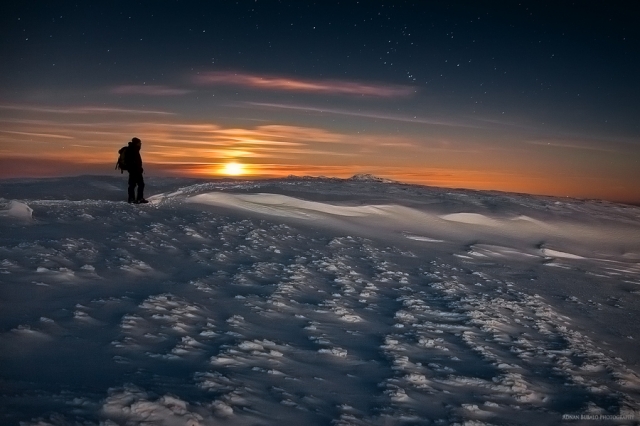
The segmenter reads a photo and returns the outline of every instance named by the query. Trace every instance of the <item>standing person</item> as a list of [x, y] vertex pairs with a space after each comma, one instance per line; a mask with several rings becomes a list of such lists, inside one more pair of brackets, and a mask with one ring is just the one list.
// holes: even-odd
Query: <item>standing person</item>
[[[145, 185], [144, 183], [143, 174], [142, 159], [140, 153], [141, 146], [142, 144], [140, 139], [135, 136], [129, 144], [125, 154], [125, 160], [129, 174], [128, 187], [128, 203], [148, 203], [148, 201], [144, 198], [143, 193]], [[135, 191], [137, 185], [137, 198]]]

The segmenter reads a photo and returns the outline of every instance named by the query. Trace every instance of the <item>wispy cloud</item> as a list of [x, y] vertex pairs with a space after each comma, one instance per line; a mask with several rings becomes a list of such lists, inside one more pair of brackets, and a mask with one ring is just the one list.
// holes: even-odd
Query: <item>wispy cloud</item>
[[82, 108], [79, 108], [78, 111], [84, 113], [92, 113], [96, 112], [101, 113], [111, 113], [134, 114], [140, 114], [163, 115], [176, 115], [175, 113], [163, 111], [151, 110], [128, 109], [118, 108], [91, 107], [90, 107], [86, 107]]
[[266, 108], [293, 110], [301, 112], [309, 112], [330, 114], [359, 117], [377, 120], [382, 120], [420, 124], [424, 124], [450, 127], [465, 128], [481, 128], [481, 126], [471, 124], [459, 121], [420, 117], [416, 116], [406, 116], [357, 111], [343, 109], [329, 108], [323, 108], [310, 106], [272, 103], [250, 102], [245, 102], [244, 105], [248, 105]]
[[191, 90], [182, 89], [159, 85], [120, 85], [122, 86], [117, 86], [111, 89], [111, 93], [125, 95], [136, 95], [159, 96], [179, 96], [191, 93]]
[[[75, 174], [81, 174], [94, 173], [99, 166], [89, 158], [81, 159], [86, 161], [78, 161], [78, 159], [69, 160], [69, 156], [40, 158], [32, 156], [6, 155], [0, 155], [0, 178], [33, 177], [67, 176]], [[112, 171], [113, 166], [105, 164], [104, 171]]]
[[39, 107], [24, 105], [0, 105], [0, 109], [42, 113], [65, 114], [87, 114], [96, 113], [119, 114], [144, 114], [167, 115], [176, 115], [173, 113], [163, 111], [149, 110], [131, 109], [108, 107], [93, 107], [89, 106], [81, 107]]
[[351, 81], [339, 80], [310, 80], [271, 76], [266, 76], [228, 72], [207, 72], [194, 76], [194, 82], [203, 85], [230, 85], [261, 89], [315, 93], [335, 95], [367, 96], [388, 98], [412, 96], [417, 89], [409, 86], [382, 84], [369, 84]]
[[0, 130], [0, 132], [5, 133], [25, 136], [40, 137], [48, 138], [65, 139], [74, 139], [73, 137], [62, 135], [54, 134], [40, 133], [26, 132], [16, 131], [12, 131]]
[[[215, 160], [215, 158], [236, 159], [277, 158], [281, 159], [331, 157], [342, 157], [358, 155], [355, 151], [346, 147], [360, 144], [347, 135], [335, 133], [322, 129], [309, 127], [281, 125], [266, 125], [249, 128], [220, 128], [216, 126], [206, 127], [165, 124], [159, 127], [150, 123], [140, 127], [141, 133], [150, 144], [147, 149], [148, 153], [159, 158], [167, 159], [174, 158]], [[340, 149], [333, 149], [336, 145]]]
[[215, 132], [221, 136], [240, 141], [254, 141], [258, 140], [274, 142], [278, 144], [282, 144], [282, 142], [296, 143], [303, 142], [344, 143], [346, 139], [344, 135], [328, 131], [323, 129], [298, 126], [282, 125], [264, 125], [251, 129], [244, 129], [240, 128], [228, 129], [221, 129]]
[[527, 144], [547, 147], [552, 148], [560, 148], [577, 150], [581, 150], [602, 152], [617, 153], [623, 150], [619, 147], [615, 147], [619, 144], [609, 141], [597, 141], [581, 139], [580, 140], [562, 139], [540, 139], [536, 140], [531, 140], [526, 142]]

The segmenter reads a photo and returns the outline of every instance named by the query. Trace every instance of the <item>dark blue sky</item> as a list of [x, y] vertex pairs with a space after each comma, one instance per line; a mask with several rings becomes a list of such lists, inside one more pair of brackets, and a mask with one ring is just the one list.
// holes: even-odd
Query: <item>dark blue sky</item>
[[[601, 190], [591, 196], [616, 199], [640, 196], [622, 185], [638, 176], [640, 151], [639, 104], [639, 36], [631, 2], [364, 2], [284, 2], [261, 1], [25, 2], [0, 6], [2, 32], [0, 74], [1, 117], [7, 130], [0, 137], [2, 153], [26, 161], [35, 151], [24, 147], [29, 138], [45, 150], [59, 146], [33, 136], [45, 133], [57, 141], [87, 139], [87, 134], [63, 133], [80, 125], [121, 125], [123, 137], [140, 125], [141, 139], [159, 143], [149, 158], [168, 170], [171, 163], [197, 165], [191, 151], [180, 161], [160, 152], [194, 134], [176, 134], [176, 127], [160, 135], [147, 130], [154, 121], [114, 117], [113, 110], [131, 110], [131, 115], [153, 112], [165, 115], [174, 126], [209, 125], [220, 134], [244, 134], [240, 139], [209, 140], [214, 147], [234, 148], [232, 153], [215, 152], [207, 164], [218, 165], [233, 160], [253, 167], [255, 176], [303, 171], [334, 174], [365, 170], [425, 183], [590, 197], [577, 189], [582, 176], [602, 176]], [[268, 142], [285, 139], [302, 152], [264, 150], [259, 154], [247, 149], [247, 131], [263, 135], [265, 126], [287, 128], [286, 136], [269, 134]], [[401, 155], [400, 148], [392, 153], [393, 161], [380, 162], [380, 155], [389, 147], [412, 147]], [[364, 134], [372, 136], [354, 148], [342, 143]], [[571, 179], [554, 190], [551, 173]], [[108, 119], [91, 114], [99, 107], [112, 112]], [[613, 184], [621, 187], [611, 196], [602, 192]], [[328, 151], [348, 158], [319, 158]], [[316, 131], [329, 133], [323, 147]], [[519, 187], [499, 184], [514, 179], [522, 182]], [[294, 137], [305, 128], [309, 137]], [[104, 141], [98, 137], [87, 146]]]

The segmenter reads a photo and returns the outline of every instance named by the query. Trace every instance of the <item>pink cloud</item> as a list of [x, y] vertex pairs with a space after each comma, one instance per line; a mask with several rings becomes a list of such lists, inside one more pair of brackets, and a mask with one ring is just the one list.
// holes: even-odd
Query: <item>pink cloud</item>
[[229, 72], [209, 72], [200, 74], [193, 79], [197, 84], [210, 85], [231, 85], [262, 89], [292, 91], [344, 95], [385, 97], [406, 97], [415, 93], [415, 88], [408, 86], [380, 84], [365, 84], [356, 82], [340, 80], [307, 80], [270, 76], [263, 76]]
[[111, 92], [115, 94], [130, 95], [138, 95], [161, 96], [172, 96], [183, 95], [191, 92], [190, 90], [180, 89], [159, 85], [123, 85], [112, 88]]

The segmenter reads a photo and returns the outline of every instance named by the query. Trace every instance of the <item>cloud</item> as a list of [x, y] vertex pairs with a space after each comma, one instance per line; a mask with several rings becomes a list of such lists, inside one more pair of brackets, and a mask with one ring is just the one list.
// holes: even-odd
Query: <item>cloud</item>
[[0, 179], [24, 177], [41, 177], [64, 176], [96, 173], [96, 171], [103, 173], [108, 173], [113, 171], [113, 165], [110, 158], [108, 164], [98, 164], [94, 162], [88, 162], [94, 159], [77, 159], [69, 160], [66, 158], [41, 158], [26, 155], [16, 156], [9, 153], [3, 153], [0, 157]]
[[465, 123], [458, 121], [447, 120], [431, 118], [419, 118], [416, 116], [410, 117], [397, 115], [376, 113], [369, 112], [351, 111], [343, 109], [314, 107], [310, 106], [270, 103], [252, 102], [245, 102], [246, 105], [256, 106], [266, 108], [293, 110], [303, 112], [313, 112], [340, 115], [360, 117], [378, 120], [383, 120], [412, 123], [417, 124], [423, 124], [461, 128], [482, 128], [481, 126]]
[[[135, 127], [136, 133], [144, 142], [145, 161], [153, 163], [169, 163], [177, 161], [183, 163], [205, 162], [213, 164], [221, 160], [255, 161], [268, 158], [286, 160], [305, 158], [352, 157], [359, 154], [353, 147], [365, 143], [348, 135], [332, 132], [322, 129], [310, 127], [283, 125], [262, 125], [254, 127], [220, 127], [213, 124], [165, 123], [137, 123]], [[205, 170], [211, 167], [203, 166]]]
[[409, 86], [382, 84], [366, 84], [357, 82], [341, 80], [310, 80], [287, 78], [288, 77], [265, 76], [228, 72], [208, 72], [197, 75], [194, 79], [195, 83], [203, 85], [226, 85], [239, 86], [260, 89], [314, 93], [336, 95], [368, 96], [389, 98], [396, 97], [405, 97], [413, 95], [417, 89]]
[[62, 135], [53, 134], [28, 132], [14, 131], [0, 130], [0, 132], [5, 133], [25, 136], [42, 137], [46, 138], [63, 139], [74, 139], [73, 137]]
[[111, 93], [125, 95], [137, 95], [160, 96], [178, 96], [191, 93], [191, 90], [181, 89], [158, 85], [121, 85], [111, 89]]
[[143, 140], [169, 145], [178, 143], [184, 146], [206, 146], [243, 147], [247, 149], [253, 149], [259, 147], [270, 147], [285, 150], [311, 144], [320, 144], [325, 143], [345, 145], [358, 144], [355, 140], [347, 135], [331, 132], [323, 129], [310, 127], [283, 125], [264, 125], [248, 128], [233, 127], [229, 128], [222, 128], [216, 125], [204, 124], [137, 123], [138, 134], [144, 135]]
[[411, 148], [415, 148], [416, 144], [415, 143], [407, 142], [383, 142], [379, 144], [379, 146], [384, 147], [396, 147]]
[[82, 108], [78, 108], [73, 110], [73, 112], [84, 113], [109, 113], [132, 114], [141, 114], [164, 115], [176, 115], [175, 113], [153, 110], [126, 109], [122, 108], [91, 107], [84, 107]]
[[37, 107], [25, 105], [0, 105], [0, 109], [21, 111], [47, 113], [62, 114], [80, 114], [103, 113], [132, 114], [145, 114], [168, 115], [176, 115], [173, 113], [161, 111], [147, 110], [131, 109], [107, 107], [64, 107]]
[[570, 139], [551, 139], [547, 139], [531, 140], [526, 142], [527, 144], [547, 147], [593, 151], [615, 153], [623, 151], [620, 147], [614, 146], [618, 144], [608, 141], [599, 141], [579, 139], [572, 140]]
[[216, 133], [231, 140], [235, 140], [244, 142], [257, 141], [267, 142], [280, 145], [284, 142], [296, 144], [302, 141], [311, 142], [338, 143], [346, 143], [344, 135], [331, 132], [323, 129], [298, 126], [282, 125], [274, 125], [257, 126], [255, 129], [245, 129], [239, 128], [218, 130]]

